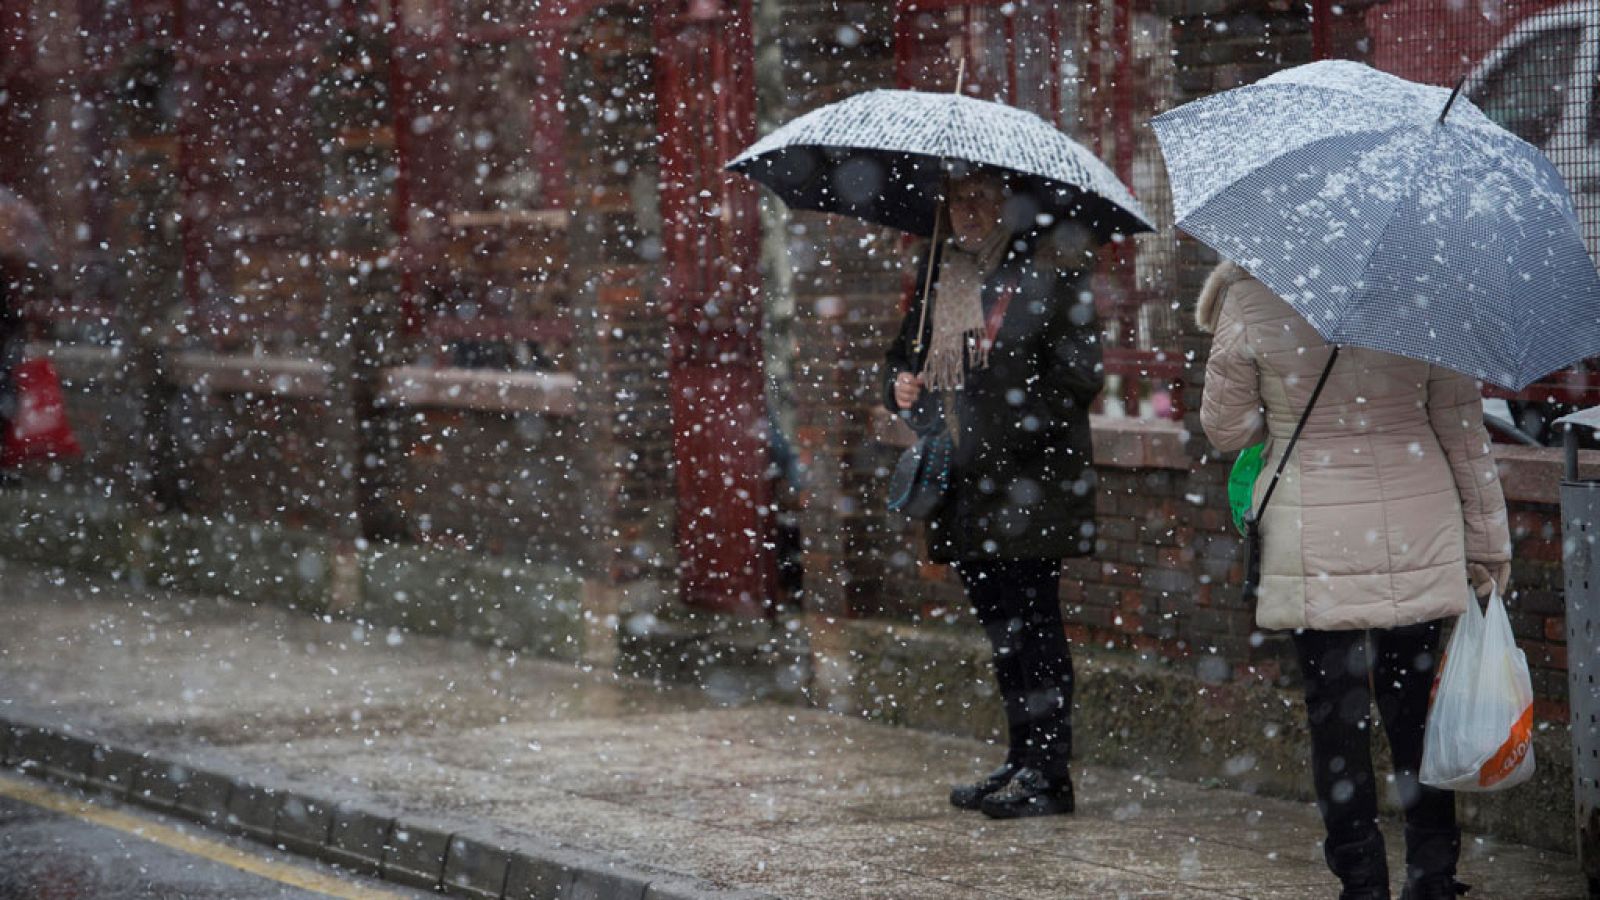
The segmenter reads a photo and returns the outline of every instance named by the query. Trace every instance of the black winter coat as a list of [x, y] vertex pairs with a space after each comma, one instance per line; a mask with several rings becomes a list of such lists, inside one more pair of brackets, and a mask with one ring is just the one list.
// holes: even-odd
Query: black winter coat
[[[1014, 251], [985, 281], [983, 299], [986, 322], [1003, 290], [1011, 294], [986, 368], [970, 371], [954, 402], [959, 424], [950, 497], [926, 529], [930, 559], [943, 563], [1003, 559], [1057, 559], [1090, 554], [1094, 546], [1095, 486], [1088, 412], [1104, 381], [1098, 325], [1086, 274], [1037, 266], [1030, 250]], [[913, 355], [913, 340], [921, 312], [920, 270], [916, 297], [886, 355], [883, 377], [884, 403], [891, 412], [900, 412], [892, 394], [897, 374], [920, 371], [921, 360]], [[924, 331], [924, 346], [932, 330], [931, 310]]]

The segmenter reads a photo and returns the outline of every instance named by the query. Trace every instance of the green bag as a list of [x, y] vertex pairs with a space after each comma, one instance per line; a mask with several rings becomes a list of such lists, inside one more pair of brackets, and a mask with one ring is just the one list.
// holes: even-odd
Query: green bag
[[1259, 443], [1242, 450], [1231, 469], [1228, 485], [1228, 493], [1233, 522], [1241, 534], [1245, 533], [1245, 519], [1252, 509], [1254, 488], [1258, 476], [1263, 467], [1263, 454], [1264, 443]]

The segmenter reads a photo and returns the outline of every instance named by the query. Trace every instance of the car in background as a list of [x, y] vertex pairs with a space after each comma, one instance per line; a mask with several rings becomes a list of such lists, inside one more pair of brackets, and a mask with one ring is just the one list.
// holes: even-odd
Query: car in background
[[[1572, 194], [1590, 256], [1600, 265], [1600, 3], [1583, 0], [1531, 16], [1518, 24], [1473, 70], [1464, 82], [1463, 91], [1491, 119], [1541, 149], [1563, 175]], [[1511, 400], [1508, 410], [1521, 430], [1545, 445], [1558, 444], [1562, 437], [1551, 428], [1552, 421], [1584, 404]], [[1588, 385], [1600, 385], [1600, 367], [1593, 359], [1577, 368], [1577, 374]]]

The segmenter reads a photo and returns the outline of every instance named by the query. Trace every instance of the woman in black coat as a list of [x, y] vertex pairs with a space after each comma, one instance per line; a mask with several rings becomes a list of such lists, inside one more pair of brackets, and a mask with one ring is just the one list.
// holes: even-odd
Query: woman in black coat
[[[1093, 242], [1084, 228], [1068, 221], [1042, 233], [1007, 225], [1008, 205], [1031, 221], [1025, 198], [1012, 198], [1005, 182], [994, 176], [975, 174], [950, 185], [948, 208], [951, 240], [935, 252], [931, 314], [921, 315], [922, 284], [885, 359], [884, 396], [889, 410], [907, 416], [943, 413], [956, 441], [951, 488], [926, 530], [930, 559], [954, 565], [993, 647], [995, 668], [1008, 722], [1009, 751], [1005, 764], [977, 783], [952, 789], [951, 804], [1000, 818], [1072, 812], [1074, 801], [1070, 777], [1072, 668], [1059, 603], [1060, 561], [1093, 551], [1095, 485], [1087, 410], [1104, 384], [1098, 328], [1086, 282]], [[958, 315], [949, 310], [964, 303], [974, 308]]]

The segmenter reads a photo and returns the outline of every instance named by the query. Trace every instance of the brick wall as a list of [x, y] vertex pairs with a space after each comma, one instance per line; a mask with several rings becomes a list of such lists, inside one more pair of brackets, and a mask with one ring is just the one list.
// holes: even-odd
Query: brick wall
[[589, 497], [576, 439], [579, 422], [572, 417], [549, 415], [534, 411], [503, 411], [432, 407], [391, 412], [389, 429], [397, 451], [388, 461], [395, 487], [387, 496], [391, 515], [403, 525], [406, 540], [523, 559], [574, 563], [585, 558], [589, 542], [582, 529], [573, 527], [572, 511], [584, 509]]
[[1507, 605], [1512, 624], [1530, 668], [1535, 694], [1542, 701], [1536, 710], [1543, 718], [1564, 719], [1567, 715], [1565, 701], [1569, 691], [1561, 524], [1558, 504], [1514, 500], [1509, 504], [1513, 538], [1513, 598]]

